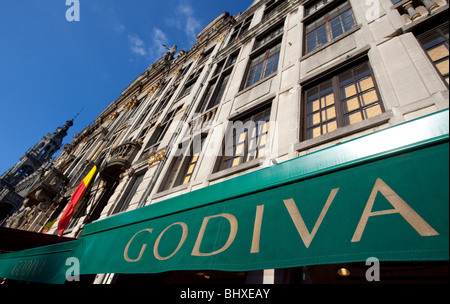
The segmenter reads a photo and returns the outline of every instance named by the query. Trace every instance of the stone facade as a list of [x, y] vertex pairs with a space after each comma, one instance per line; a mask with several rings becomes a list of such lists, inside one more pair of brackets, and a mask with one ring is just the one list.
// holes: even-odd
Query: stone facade
[[6, 221], [8, 217], [23, 207], [24, 200], [28, 203], [27, 194], [34, 189], [46, 172], [52, 168], [52, 156], [61, 148], [63, 139], [67, 134], [68, 129], [73, 125], [73, 120], [68, 120], [66, 124], [59, 128], [53, 133], [45, 135], [40, 142], [32, 147], [21, 157], [19, 162], [6, 172], [0, 178], [0, 225]]
[[[98, 159], [103, 158], [99, 174], [77, 209], [64, 236], [79, 237], [85, 224], [151, 204], [161, 203], [170, 198], [350, 140], [357, 137], [448, 108], [448, 22], [446, 43], [429, 50], [429, 41], [420, 37], [433, 34], [445, 24], [449, 6], [446, 0], [400, 1], [333, 0], [309, 1], [302, 0], [276, 1], [256, 0], [245, 12], [232, 16], [224, 12], [198, 34], [196, 44], [188, 51], [172, 49], [132, 82], [97, 118], [93, 124], [77, 135], [56, 160], [56, 168], [68, 183], [50, 201], [49, 208], [32, 214], [34, 218], [39, 217], [40, 229], [56, 235], [58, 218], [76, 187]], [[238, 130], [235, 123], [253, 121], [257, 127]], [[227, 133], [231, 137], [230, 154], [226, 152]], [[236, 133], [228, 132], [231, 121]]]

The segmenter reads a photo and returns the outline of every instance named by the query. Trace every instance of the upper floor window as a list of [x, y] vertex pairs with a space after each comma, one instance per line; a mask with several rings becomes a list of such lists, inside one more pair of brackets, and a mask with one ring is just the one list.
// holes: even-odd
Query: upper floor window
[[231, 55], [225, 60], [219, 62], [217, 66], [213, 76], [208, 85], [206, 92], [198, 109], [197, 112], [204, 113], [217, 105], [221, 102], [231, 75], [233, 68], [239, 54], [237, 53]]
[[246, 32], [247, 32], [250, 26], [251, 22], [253, 18], [253, 15], [250, 15], [252, 16], [246, 18], [243, 22], [235, 27], [233, 33], [230, 37], [230, 39], [228, 43], [230, 44], [236, 39], [241, 36]]
[[160, 143], [164, 137], [168, 130], [176, 115], [182, 108], [182, 106], [179, 106], [179, 107], [172, 110], [165, 116], [163, 121], [159, 124], [155, 128], [153, 133], [150, 138], [145, 147], [141, 157], [145, 157], [152, 147], [154, 147]]
[[166, 108], [173, 96], [178, 87], [179, 86], [173, 85], [166, 91], [166, 92], [163, 97], [159, 100], [156, 106], [153, 116], [156, 116], [160, 114]]
[[200, 66], [201, 65], [209, 59], [214, 49], [214, 47], [211, 48], [203, 53], [200, 58], [199, 62], [198, 62], [197, 66]]
[[159, 192], [167, 190], [177, 186], [188, 184], [192, 179], [193, 174], [199, 160], [200, 154], [201, 153], [204, 140], [206, 137], [208, 135], [203, 133], [193, 137], [188, 147], [181, 147], [173, 159], [168, 171], [159, 189]]
[[417, 38], [427, 54], [427, 55], [445, 82], [448, 88], [449, 84], [449, 23], [445, 21], [445, 23], [429, 31], [424, 33], [417, 36]]
[[226, 133], [225, 136], [222, 152], [222, 156], [220, 157], [216, 166], [216, 172], [229, 168], [231, 168], [265, 156], [266, 147], [268, 138], [270, 116], [271, 108], [269, 104], [255, 111], [254, 112], [233, 121]]
[[288, 1], [286, 0], [270, 0], [266, 5], [266, 7], [264, 11], [263, 20], [266, 19], [276, 12], [276, 11], [280, 6], [282, 4]]
[[317, 11], [327, 4], [328, 3], [332, 2], [334, 0], [318, 0], [307, 6], [305, 6], [305, 16], [307, 16]]
[[149, 104], [140, 115], [136, 122], [135, 123], [132, 130], [134, 130], [141, 126], [142, 125], [149, 114], [154, 104]]
[[305, 28], [306, 46], [306, 53], [310, 52], [322, 45], [333, 40], [353, 28], [356, 24], [352, 10], [348, 1], [347, 1], [342, 4], [311, 22], [307, 24]]
[[368, 61], [334, 75], [312, 86], [307, 86], [304, 95], [305, 104], [304, 135], [305, 139], [311, 139], [326, 134], [335, 130], [340, 127], [347, 126], [378, 115], [384, 111]]
[[195, 85], [203, 70], [203, 67], [200, 68], [196, 69], [189, 75], [189, 76], [185, 84], [178, 97], [178, 99], [188, 95], [191, 92]]
[[281, 39], [283, 31], [283, 25], [274, 28], [266, 34], [256, 40], [255, 47], [256, 51], [252, 54], [246, 75], [244, 84], [244, 88], [248, 87], [269, 76], [278, 70], [278, 66], [281, 48]]
[[113, 214], [115, 214], [123, 212], [127, 210], [130, 204], [144, 178], [145, 172], [144, 170], [144, 172], [137, 174], [132, 180], [132, 181], [129, 186], [126, 196], [117, 204], [112, 213]]

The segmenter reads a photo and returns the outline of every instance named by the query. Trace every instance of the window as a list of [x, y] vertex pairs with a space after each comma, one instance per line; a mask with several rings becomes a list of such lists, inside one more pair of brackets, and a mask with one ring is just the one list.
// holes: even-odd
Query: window
[[235, 27], [232, 35], [231, 36], [229, 41], [228, 44], [230, 44], [236, 39], [241, 36], [248, 31], [249, 28], [252, 20], [253, 19], [253, 15], [250, 15], [252, 16], [246, 18], [244, 22]]
[[273, 29], [267, 34], [257, 40], [254, 47], [257, 51], [251, 58], [247, 74], [245, 79], [244, 88], [248, 87], [267, 77], [276, 72], [278, 68], [281, 46], [281, 36], [283, 32], [283, 25], [280, 25]]
[[199, 62], [198, 62], [197, 66], [199, 66], [206, 62], [208, 60], [212, 53], [214, 49], [214, 47], [211, 48], [203, 53], [200, 58]]
[[239, 120], [235, 120], [228, 130], [225, 136], [222, 156], [220, 157], [215, 172], [219, 171], [237, 166], [244, 163], [260, 158], [264, 157], [266, 148], [266, 144], [268, 137], [270, 114], [271, 109], [269, 104], [253, 114], [248, 115]]
[[151, 104], [147, 106], [144, 111], [143, 111], [134, 125], [132, 130], [134, 130], [141, 126], [144, 122], [146, 117], [148, 116], [154, 104]]
[[328, 3], [332, 2], [334, 0], [320, 0], [318, 1], [317, 1], [308, 6], [305, 7], [305, 16], [308, 16], [313, 13], [317, 11]]
[[306, 25], [305, 29], [306, 45], [306, 53], [310, 52], [322, 45], [338, 37], [353, 28], [356, 24], [354, 16], [351, 8], [349, 2], [346, 2], [312, 22]]
[[267, 19], [268, 18], [274, 13], [276, 12], [276, 11], [280, 6], [282, 4], [285, 2], [287, 2], [287, 0], [272, 0], [268, 2], [264, 11], [263, 20]]
[[193, 138], [189, 145], [189, 149], [184, 149], [180, 148], [179, 153], [180, 155], [175, 156], [171, 164], [163, 182], [160, 188], [159, 187], [159, 192], [165, 191], [174, 187], [187, 184], [191, 181], [194, 170], [198, 162], [199, 158], [202, 148], [204, 140], [207, 134], [202, 134]]
[[208, 85], [206, 92], [198, 109], [197, 112], [204, 113], [214, 107], [220, 103], [224, 94], [234, 66], [235, 62], [237, 61], [238, 53], [234, 53], [225, 60], [219, 63], [217, 66], [213, 76]]
[[181, 92], [178, 97], [178, 99], [188, 95], [192, 90], [196, 83], [199, 77], [203, 70], [203, 66], [202, 68], [196, 69], [190, 74], [186, 82], [186, 83], [181, 91]]
[[166, 116], [161, 124], [157, 126], [147, 144], [143, 152], [142, 157], [146, 156], [149, 151], [151, 147], [155, 146], [161, 142], [169, 128], [175, 116], [182, 107], [183, 106], [179, 106], [179, 107], [169, 112]]
[[447, 87], [449, 86], [449, 23], [447, 22], [427, 32], [417, 36], [417, 38], [427, 54], [429, 58], [446, 83]]
[[144, 97], [139, 100], [139, 102], [137, 99], [133, 100], [131, 100], [128, 104], [124, 106], [124, 110], [127, 110], [128, 112], [125, 117], [124, 121], [131, 120], [129, 119], [133, 118], [139, 108], [140, 105], [145, 102], [146, 97]]
[[378, 115], [384, 111], [368, 62], [366, 62], [337, 74], [326, 80], [318, 84], [306, 88], [305, 93], [305, 138], [310, 139], [320, 136], [335, 130], [340, 127], [347, 126]]
[[192, 64], [192, 63], [183, 68], [179, 70], [175, 80], [175, 82], [181, 81], [187, 73], [190, 68]]
[[131, 201], [135, 194], [136, 194], [137, 190], [142, 182], [145, 174], [145, 172], [142, 172], [133, 178], [131, 185], [127, 194], [126, 193], [126, 197], [119, 202], [114, 209], [113, 213], [111, 214], [116, 214], [127, 210]]
[[167, 91], [164, 95], [159, 101], [158, 105], [157, 105], [153, 115], [154, 116], [158, 115], [165, 109], [169, 102], [172, 98], [175, 92], [178, 87], [176, 85], [172, 85]]

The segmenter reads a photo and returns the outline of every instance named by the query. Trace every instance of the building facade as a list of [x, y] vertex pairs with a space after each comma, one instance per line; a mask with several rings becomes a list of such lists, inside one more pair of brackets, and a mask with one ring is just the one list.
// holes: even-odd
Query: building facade
[[17, 212], [22, 207], [24, 202], [27, 198], [26, 196], [29, 192], [39, 181], [42, 175], [52, 167], [53, 163], [53, 155], [61, 148], [63, 139], [67, 134], [68, 129], [73, 125], [73, 120], [69, 120], [62, 127], [58, 127], [55, 132], [44, 136], [40, 141], [32, 147], [20, 158], [19, 162], [3, 174], [0, 178], [0, 226], [13, 214]]
[[[225, 13], [219, 16], [197, 35], [197, 42], [190, 50], [177, 52], [176, 45], [137, 78], [97, 118], [92, 125], [76, 136], [57, 158], [56, 167], [67, 182], [62, 195], [48, 204], [48, 208], [32, 215], [33, 219], [39, 218], [40, 225], [35, 231], [58, 234], [58, 220], [76, 188], [97, 162], [99, 172], [83, 197], [63, 235], [74, 238], [89, 237], [94, 229], [84, 228], [107, 226], [126, 218], [138, 218], [148, 210], [170, 209], [186, 197], [184, 210], [196, 209], [188, 199], [217, 188], [215, 203], [229, 199], [228, 194], [246, 189], [245, 196], [264, 184], [271, 190], [271, 184], [258, 173], [284, 169], [279, 175], [288, 174], [290, 164], [302, 159], [314, 163], [313, 155], [336, 152], [339, 147], [374, 134], [387, 134], [394, 128], [449, 109], [449, 81], [448, 2], [444, 0], [376, 0], [258, 0], [245, 11], [235, 16]], [[345, 279], [345, 274], [336, 274], [337, 263], [313, 262], [295, 265], [279, 263], [269, 269], [264, 265], [238, 269], [215, 266], [169, 267], [137, 274], [135, 270], [90, 271], [90, 274], [110, 273], [88, 277], [97, 283], [127, 283], [139, 281], [180, 282], [288, 282], [339, 282]], [[331, 203], [339, 191], [328, 187], [317, 215], [302, 228], [296, 224], [304, 222], [295, 203], [288, 191], [284, 201], [306, 247], [310, 245], [321, 222], [316, 220], [325, 201]], [[441, 257], [421, 265], [435, 270], [431, 275], [437, 282], [448, 280], [448, 268]], [[133, 253], [127, 249], [144, 233], [136, 233], [127, 244], [124, 255], [126, 261], [134, 263], [141, 260], [145, 246]], [[363, 265], [356, 263], [349, 266], [353, 276], [365, 281]], [[401, 267], [414, 274], [414, 265], [401, 265], [388, 262], [384, 268], [387, 273]], [[200, 235], [190, 255], [214, 255], [205, 253]], [[183, 236], [175, 252], [179, 250], [186, 239], [187, 227], [179, 221]], [[377, 180], [375, 189], [388, 192], [388, 182]], [[448, 216], [447, 231], [443, 232], [429, 227], [428, 235], [448, 235]], [[171, 254], [162, 255], [155, 249], [157, 260], [176, 259]], [[256, 210], [256, 219], [263, 219], [263, 209], [260, 204]], [[251, 228], [263, 229], [261, 222], [252, 219]], [[22, 229], [28, 228], [16, 220], [10, 227]], [[234, 218], [218, 211], [233, 226]], [[253, 231], [252, 253], [258, 252], [254, 235]], [[205, 218], [201, 227], [205, 228], [211, 218]], [[427, 280], [429, 273], [419, 273], [422, 279]], [[448, 185], [441, 196], [448, 198]], [[364, 261], [349, 258], [347, 263]], [[356, 232], [351, 242], [359, 241]], [[448, 168], [441, 179], [448, 178]], [[162, 242], [162, 232], [156, 243]], [[391, 261], [404, 261], [398, 257]]]

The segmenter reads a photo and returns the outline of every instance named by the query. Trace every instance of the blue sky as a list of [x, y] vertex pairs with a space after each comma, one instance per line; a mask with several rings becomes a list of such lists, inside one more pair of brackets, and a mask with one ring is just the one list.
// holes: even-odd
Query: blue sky
[[146, 0], [80, 0], [80, 21], [67, 22], [66, 11], [71, 7], [66, 5], [66, 0], [0, 0], [0, 120], [0, 175], [12, 167], [27, 150], [41, 139], [45, 134], [50, 133], [84, 109], [75, 121], [64, 142], [70, 142], [72, 136], [91, 124], [107, 105], [116, 99], [129, 84], [165, 53], [162, 43], [170, 46], [177, 44], [179, 49], [189, 50], [196, 41], [195, 35], [215, 18], [225, 11], [233, 15], [246, 10], [254, 0], [168, 0], [164, 1]]

